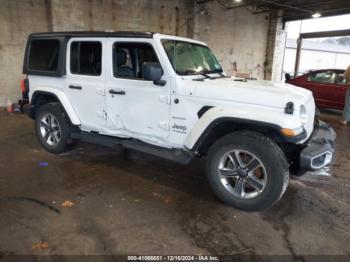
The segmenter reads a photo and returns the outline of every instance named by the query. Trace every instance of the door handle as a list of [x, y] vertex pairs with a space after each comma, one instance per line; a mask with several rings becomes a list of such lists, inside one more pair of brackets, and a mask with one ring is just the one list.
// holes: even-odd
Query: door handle
[[120, 95], [124, 95], [127, 93], [123, 90], [119, 90], [111, 89], [110, 88], [109, 93], [115, 95], [113, 94]]
[[70, 90], [71, 89], [75, 89], [80, 90], [82, 89], [82, 86], [73, 85], [69, 85]]

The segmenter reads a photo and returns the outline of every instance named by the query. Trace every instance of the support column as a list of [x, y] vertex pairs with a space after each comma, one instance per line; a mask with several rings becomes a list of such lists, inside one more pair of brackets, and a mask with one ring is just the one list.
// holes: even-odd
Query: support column
[[300, 61], [302, 46], [303, 38], [301, 37], [299, 37], [297, 41], [297, 45], [296, 58], [295, 62], [294, 77], [297, 77], [298, 76]]
[[282, 15], [281, 11], [277, 12], [271, 14], [269, 20], [268, 38], [267, 43], [266, 56], [264, 66], [264, 79], [269, 80], [280, 82], [282, 78], [283, 64], [287, 34], [283, 27]]
[[53, 31], [53, 24], [52, 7], [52, 1], [50, 0], [45, 0], [46, 11], [47, 27], [48, 31], [51, 32]]

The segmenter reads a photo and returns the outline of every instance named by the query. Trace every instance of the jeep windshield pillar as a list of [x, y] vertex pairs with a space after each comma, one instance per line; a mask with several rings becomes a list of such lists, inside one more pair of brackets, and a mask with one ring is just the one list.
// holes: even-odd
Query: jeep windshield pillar
[[139, 151], [182, 164], [189, 164], [193, 158], [205, 158], [206, 175], [213, 192], [226, 204], [247, 211], [258, 211], [270, 208], [281, 198], [287, 187], [290, 174], [318, 170], [330, 165], [334, 159], [336, 136], [332, 128], [315, 118], [315, 103], [310, 91], [285, 84], [277, 84], [266, 81], [255, 81], [227, 76], [213, 53], [205, 43], [192, 39], [147, 32], [52, 32], [31, 34], [28, 38], [22, 73], [28, 75], [21, 90], [29, 104], [24, 105], [25, 112], [35, 120], [35, 130], [39, 143], [50, 153], [59, 154], [71, 149], [74, 144], [80, 141], [112, 147], [123, 147]]

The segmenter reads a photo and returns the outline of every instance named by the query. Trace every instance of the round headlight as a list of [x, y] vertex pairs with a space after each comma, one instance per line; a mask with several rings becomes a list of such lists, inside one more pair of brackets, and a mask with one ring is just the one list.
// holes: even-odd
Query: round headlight
[[307, 123], [307, 114], [306, 107], [303, 105], [301, 105], [300, 110], [300, 119], [303, 125]]

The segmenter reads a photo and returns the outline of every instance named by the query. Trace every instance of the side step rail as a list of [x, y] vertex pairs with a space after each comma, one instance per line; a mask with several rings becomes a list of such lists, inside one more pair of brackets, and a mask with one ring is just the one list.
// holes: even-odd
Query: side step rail
[[179, 149], [169, 149], [160, 147], [143, 142], [138, 140], [132, 139], [126, 139], [103, 135], [97, 133], [83, 132], [77, 132], [71, 134], [71, 138], [75, 140], [79, 140], [83, 142], [114, 148], [121, 146], [125, 148], [145, 153], [175, 162], [186, 165], [191, 161], [194, 155], [192, 152]]

